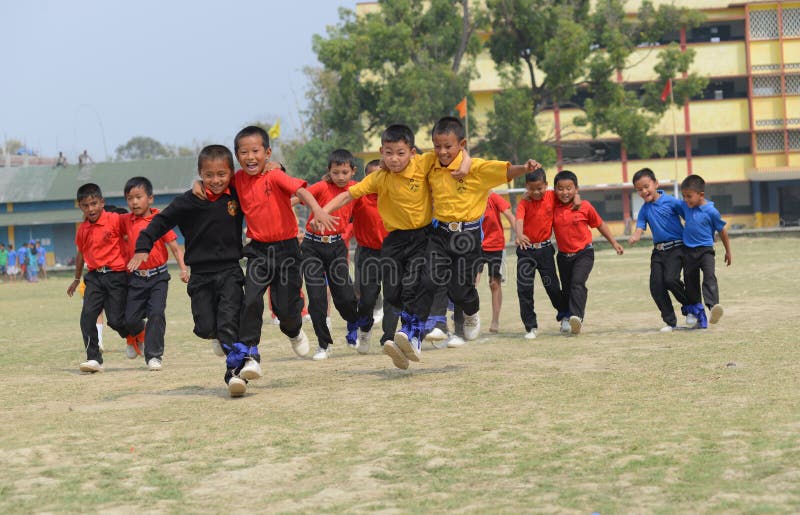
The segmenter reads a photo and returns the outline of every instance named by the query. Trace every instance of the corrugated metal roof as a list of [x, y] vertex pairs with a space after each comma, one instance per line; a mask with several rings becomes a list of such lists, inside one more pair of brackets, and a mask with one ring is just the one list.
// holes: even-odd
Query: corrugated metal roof
[[31, 202], [74, 199], [78, 187], [84, 183], [93, 182], [99, 184], [105, 197], [122, 197], [125, 182], [133, 176], [146, 176], [154, 185], [154, 194], [177, 194], [187, 190], [197, 175], [195, 158], [181, 158], [120, 162], [99, 163], [82, 167], [74, 164], [64, 168], [38, 167], [16, 168], [0, 167], [0, 203]]

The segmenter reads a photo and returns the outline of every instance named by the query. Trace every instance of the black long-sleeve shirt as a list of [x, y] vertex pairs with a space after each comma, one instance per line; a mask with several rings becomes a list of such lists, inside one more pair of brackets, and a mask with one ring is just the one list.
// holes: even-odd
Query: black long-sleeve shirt
[[162, 211], [155, 216], [145, 229], [141, 231], [135, 246], [136, 252], [150, 252], [154, 243], [168, 231], [177, 225], [185, 239], [185, 252], [184, 261], [195, 272], [203, 273], [219, 271], [238, 263], [242, 257], [242, 237], [243, 217], [235, 190], [229, 188], [230, 194], [224, 193], [213, 202], [195, 197], [190, 190], [177, 197]]

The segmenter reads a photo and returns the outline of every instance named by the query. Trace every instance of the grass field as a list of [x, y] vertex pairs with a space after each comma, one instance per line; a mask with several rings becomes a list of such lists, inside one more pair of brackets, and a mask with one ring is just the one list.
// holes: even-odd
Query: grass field
[[[733, 266], [724, 268], [719, 245], [717, 269], [725, 318], [710, 330], [657, 333], [662, 324], [647, 289], [649, 250], [645, 244], [618, 257], [608, 250], [597, 253], [583, 335], [562, 338], [540, 284], [536, 284], [541, 336], [534, 341], [523, 340], [512, 274], [506, 286], [500, 336], [485, 336], [461, 349], [425, 350], [422, 363], [400, 372], [375, 347], [369, 356], [358, 356], [337, 343], [333, 358], [325, 362], [297, 359], [275, 325], [265, 326], [262, 347], [266, 377], [251, 384], [246, 398], [229, 399], [222, 378], [224, 367], [206, 343], [193, 336], [185, 287], [173, 276], [167, 315], [167, 348], [162, 372], [148, 372], [142, 360], [126, 360], [123, 341], [106, 332], [105, 373], [80, 376], [76, 365], [85, 358], [78, 325], [80, 299], [67, 297], [68, 276], [36, 284], [0, 284], [0, 512], [442, 512], [674, 513], [695, 512], [800, 512], [800, 353], [797, 318], [800, 286], [797, 238], [733, 239]], [[489, 324], [488, 287], [481, 285], [484, 328]], [[334, 333], [344, 336], [341, 320]]]

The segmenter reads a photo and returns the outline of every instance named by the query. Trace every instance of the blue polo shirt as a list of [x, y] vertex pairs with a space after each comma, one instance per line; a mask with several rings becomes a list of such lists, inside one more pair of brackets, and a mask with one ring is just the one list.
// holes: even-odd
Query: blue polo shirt
[[663, 190], [656, 190], [660, 195], [658, 199], [652, 202], [645, 202], [638, 212], [636, 227], [644, 231], [649, 223], [653, 238], [653, 243], [659, 243], [678, 240], [682, 240], [684, 230], [680, 218], [683, 213], [681, 206], [681, 201], [672, 196], [665, 194]]
[[685, 221], [683, 236], [684, 245], [691, 248], [706, 246], [714, 246], [714, 233], [722, 230], [726, 224], [715, 207], [713, 201], [706, 201], [706, 203], [694, 208], [689, 208], [685, 202], [681, 202]]
[[28, 255], [28, 251], [27, 247], [23, 246], [17, 250], [17, 261], [19, 265], [20, 266], [25, 265], [27, 266]]
[[8, 265], [6, 266], [11, 266], [16, 267], [17, 265], [17, 252], [14, 250], [9, 250], [8, 253]]

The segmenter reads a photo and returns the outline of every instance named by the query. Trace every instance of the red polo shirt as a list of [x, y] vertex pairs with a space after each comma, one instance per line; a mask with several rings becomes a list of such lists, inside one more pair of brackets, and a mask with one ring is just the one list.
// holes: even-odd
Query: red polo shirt
[[558, 203], [554, 190], [546, 190], [541, 200], [535, 200], [527, 198], [520, 200], [517, 207], [516, 218], [523, 221], [523, 234], [528, 237], [532, 243], [538, 243], [550, 240], [552, 234], [554, 210], [556, 204]]
[[123, 239], [126, 234], [123, 227], [122, 218], [118, 213], [103, 211], [95, 223], [90, 223], [87, 219], [79, 226], [76, 236], [75, 243], [90, 271], [105, 266], [109, 267], [114, 271], [126, 271], [127, 262], [124, 255], [123, 244]]
[[281, 241], [297, 237], [298, 228], [297, 220], [291, 205], [291, 198], [299, 188], [306, 187], [307, 182], [301, 179], [291, 177], [279, 169], [274, 169], [262, 174], [250, 175], [241, 169], [234, 174], [233, 183], [237, 193], [241, 209], [244, 214], [247, 227], [247, 237], [260, 242], [270, 242]]
[[370, 194], [359, 198], [354, 202], [355, 206], [353, 210], [353, 221], [355, 236], [358, 245], [364, 247], [376, 250], [380, 250], [384, 239], [388, 234], [377, 208], [377, 194]]
[[[350, 202], [345, 206], [332, 212], [330, 215], [340, 217], [335, 230], [325, 230], [321, 231], [313, 227], [311, 222], [314, 218], [313, 214], [310, 215], [306, 227], [307, 232], [324, 235], [334, 235], [338, 234], [345, 235], [352, 216], [354, 206], [354, 202]], [[328, 202], [341, 193], [347, 191], [353, 185], [358, 183], [351, 180], [345, 187], [341, 188], [332, 182], [328, 182], [323, 180], [312, 185], [307, 189], [312, 195], [320, 206], [325, 206]]]
[[557, 201], [554, 212], [553, 225], [559, 252], [572, 253], [580, 251], [592, 242], [592, 234], [590, 227], [597, 228], [604, 222], [589, 201], [582, 200], [578, 210], [572, 210], [572, 206]]
[[510, 203], [500, 195], [494, 192], [490, 192], [487, 202], [486, 210], [484, 214], [483, 227], [484, 238], [482, 244], [482, 249], [486, 251], [502, 251], [505, 247], [505, 231], [502, 224], [501, 213], [511, 208]]
[[[155, 208], [151, 208], [149, 213], [142, 217], [137, 216], [132, 213], [121, 215], [121, 219], [124, 232], [127, 236], [127, 240], [124, 244], [125, 254], [126, 259], [130, 259], [135, 252], [136, 242], [140, 232], [145, 229], [153, 218], [160, 211]], [[138, 270], [145, 270], [158, 267], [166, 263], [168, 256], [166, 244], [177, 239], [177, 235], [173, 230], [169, 230], [166, 234], [156, 241], [147, 259], [139, 266]]]

